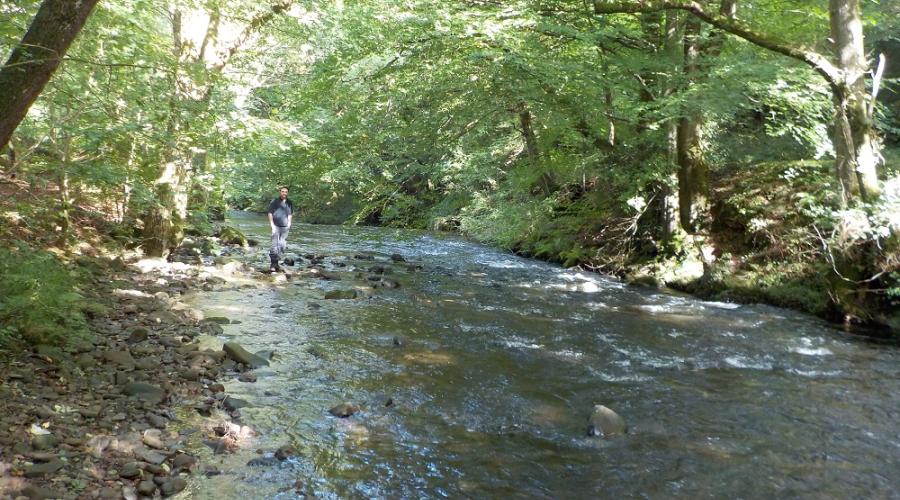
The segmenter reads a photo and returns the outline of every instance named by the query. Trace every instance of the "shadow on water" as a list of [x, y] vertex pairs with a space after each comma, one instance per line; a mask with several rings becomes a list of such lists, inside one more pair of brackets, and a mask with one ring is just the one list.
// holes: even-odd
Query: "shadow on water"
[[[289, 237], [289, 254], [317, 254], [334, 280], [297, 276], [283, 282], [262, 275], [251, 287], [194, 296], [194, 304], [209, 313], [241, 320], [211, 342], [236, 339], [251, 350], [274, 349], [279, 355], [255, 384], [228, 381], [228, 391], [254, 404], [242, 416], [262, 436], [232, 456], [208, 458], [228, 473], [201, 481], [191, 494], [201, 498], [271, 497], [442, 497], [446, 496], [609, 497], [779, 496], [888, 497], [897, 495], [900, 458], [900, 352], [895, 344], [855, 339], [814, 318], [766, 306], [739, 306], [627, 287], [614, 281], [516, 257], [452, 237], [369, 228], [298, 225]], [[616, 409], [630, 424], [628, 436], [607, 440], [584, 437], [588, 415], [595, 402]], [[322, 300], [326, 291], [368, 286], [377, 266], [400, 287], [368, 290], [369, 298]], [[290, 442], [301, 455], [271, 468], [245, 467], [257, 448], [272, 449]], [[263, 241], [268, 228], [263, 216], [233, 213], [232, 223]], [[328, 416], [328, 408], [343, 401], [355, 401], [363, 410], [347, 420]], [[265, 248], [247, 254], [249, 261], [265, 266]]]

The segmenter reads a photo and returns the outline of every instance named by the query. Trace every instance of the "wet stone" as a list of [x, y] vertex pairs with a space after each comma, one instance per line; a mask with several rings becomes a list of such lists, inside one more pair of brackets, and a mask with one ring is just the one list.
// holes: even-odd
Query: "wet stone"
[[104, 358], [108, 361], [127, 368], [134, 368], [135, 364], [135, 360], [134, 359], [129, 351], [108, 351], [104, 353]]
[[166, 396], [165, 392], [163, 389], [153, 385], [139, 382], [133, 382], [126, 385], [123, 389], [123, 393], [127, 395], [152, 404], [158, 404], [165, 400]]
[[135, 462], [129, 462], [124, 465], [119, 472], [119, 476], [124, 478], [131, 479], [137, 478], [141, 476], [143, 471], [141, 469], [139, 463]]
[[149, 337], [149, 330], [144, 327], [136, 327], [131, 330], [131, 334], [127, 340], [128, 343], [138, 343], [147, 340]]
[[334, 416], [340, 418], [346, 418], [351, 416], [360, 411], [360, 407], [354, 404], [350, 403], [342, 403], [332, 407], [329, 411], [329, 413]]
[[26, 497], [31, 500], [39, 500], [48, 499], [65, 498], [65, 494], [63, 492], [49, 488], [36, 485], [28, 485], [20, 491], [21, 495]]
[[198, 461], [196, 457], [188, 454], [181, 453], [176, 456], [173, 461], [173, 467], [176, 469], [190, 469], [194, 467]]
[[37, 435], [32, 438], [31, 443], [33, 449], [38, 451], [42, 451], [52, 449], [59, 444], [59, 438], [51, 434], [43, 434], [41, 435]]
[[103, 408], [99, 406], [90, 406], [92, 407], [82, 408], [77, 411], [85, 418], [92, 419], [98, 418]]
[[142, 438], [142, 442], [146, 445], [152, 448], [157, 449], [162, 449], [166, 448], [166, 446], [162, 439], [161, 435], [162, 435], [161, 431], [157, 429], [147, 429], [143, 434]]
[[158, 465], [162, 464], [166, 460], [167, 456], [161, 453], [150, 450], [139, 450], [135, 452], [135, 456], [151, 464]]
[[229, 411], [233, 411], [250, 406], [250, 403], [244, 400], [228, 396], [223, 400], [223, 406]]
[[248, 461], [247, 466], [254, 467], [258, 467], [273, 466], [278, 464], [279, 460], [274, 457], [258, 457], [252, 459]]
[[144, 480], [139, 483], [137, 489], [138, 493], [144, 496], [152, 496], [157, 488], [156, 484], [151, 480]]
[[63, 468], [65, 464], [60, 460], [56, 459], [49, 462], [36, 464], [27, 469], [24, 473], [25, 477], [32, 478], [42, 477], [49, 474], [53, 474]]
[[227, 342], [223, 345], [223, 349], [229, 358], [236, 362], [256, 368], [269, 365], [268, 360], [249, 352], [237, 343], [233, 342]]
[[595, 405], [592, 414], [589, 418], [589, 422], [587, 432], [587, 436], [599, 436], [606, 437], [625, 434], [627, 431], [627, 426], [623, 418], [614, 411], [602, 405]]

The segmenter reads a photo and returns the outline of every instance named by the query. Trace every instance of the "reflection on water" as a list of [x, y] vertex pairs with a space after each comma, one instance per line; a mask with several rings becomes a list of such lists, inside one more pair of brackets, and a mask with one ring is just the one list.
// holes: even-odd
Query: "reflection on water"
[[[708, 302], [638, 288], [514, 256], [454, 238], [392, 230], [299, 225], [290, 234], [289, 253], [322, 255], [327, 272], [339, 280], [300, 277], [276, 282], [262, 277], [251, 287], [194, 296], [193, 301], [208, 313], [240, 320], [215, 341], [237, 340], [251, 350], [274, 349], [279, 355], [254, 385], [229, 381], [228, 391], [254, 405], [242, 411], [245, 421], [262, 434], [250, 448], [228, 457], [206, 457], [228, 473], [199, 482], [192, 494], [201, 498], [273, 497], [442, 497], [447, 496], [610, 497], [623, 495], [656, 497], [741, 496], [892, 497], [900, 490], [900, 350], [895, 346], [855, 341], [816, 319], [770, 307]], [[622, 438], [602, 441], [585, 437], [587, 416], [595, 402], [613, 408], [629, 422], [630, 434]], [[322, 300], [325, 292], [370, 284], [368, 268], [380, 266], [401, 288], [376, 288], [368, 299]], [[271, 449], [291, 443], [302, 455], [272, 468], [244, 467], [257, 448]], [[264, 242], [268, 227], [264, 217], [234, 213], [232, 222]], [[362, 405], [362, 412], [346, 420], [331, 417], [326, 410], [345, 400]], [[264, 266], [266, 249], [257, 249], [247, 257]], [[401, 254], [407, 262], [393, 262], [391, 254]], [[355, 258], [361, 254], [374, 256], [374, 261]]]

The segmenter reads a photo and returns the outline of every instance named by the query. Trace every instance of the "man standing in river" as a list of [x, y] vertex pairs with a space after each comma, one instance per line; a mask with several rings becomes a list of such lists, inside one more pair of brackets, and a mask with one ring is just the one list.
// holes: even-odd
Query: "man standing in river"
[[280, 188], [280, 193], [278, 198], [273, 199], [268, 208], [268, 217], [272, 232], [272, 239], [270, 253], [270, 271], [275, 272], [280, 271], [279, 261], [284, 254], [286, 247], [286, 242], [288, 234], [292, 221], [293, 211], [293, 203], [287, 198], [288, 194], [288, 188], [284, 186]]

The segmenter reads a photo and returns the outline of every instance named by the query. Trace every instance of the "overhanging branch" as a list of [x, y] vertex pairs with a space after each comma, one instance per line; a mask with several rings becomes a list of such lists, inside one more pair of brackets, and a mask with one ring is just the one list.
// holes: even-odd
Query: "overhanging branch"
[[625, 1], [619, 0], [593, 0], [594, 14], [637, 13], [655, 12], [666, 10], [681, 10], [686, 11], [707, 23], [713, 26], [765, 49], [790, 57], [805, 63], [822, 76], [832, 86], [839, 86], [842, 79], [842, 71], [830, 62], [828, 58], [817, 52], [801, 47], [794, 46], [757, 31], [738, 20], [717, 13], [705, 11], [701, 3], [694, 1], [652, 0]]

